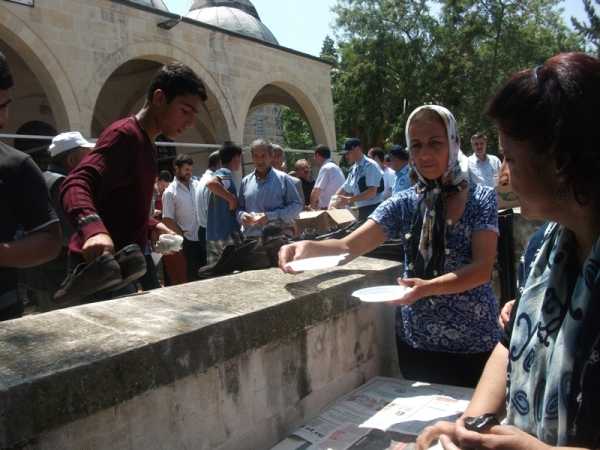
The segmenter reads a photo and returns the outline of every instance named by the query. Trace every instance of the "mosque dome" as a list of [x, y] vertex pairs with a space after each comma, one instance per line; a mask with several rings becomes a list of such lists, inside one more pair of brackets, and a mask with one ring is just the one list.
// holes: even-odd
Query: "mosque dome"
[[191, 19], [209, 24], [220, 28], [264, 41], [271, 44], [278, 45], [278, 41], [268, 28], [260, 21], [260, 18], [254, 6], [250, 0], [194, 0], [187, 17]]
[[169, 12], [169, 10], [164, 1], [165, 0], [131, 0], [135, 3], [160, 10]]

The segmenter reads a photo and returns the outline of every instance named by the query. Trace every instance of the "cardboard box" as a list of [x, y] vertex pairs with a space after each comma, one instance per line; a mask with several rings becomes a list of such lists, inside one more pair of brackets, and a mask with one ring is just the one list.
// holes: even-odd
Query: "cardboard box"
[[304, 211], [300, 213], [299, 217], [296, 221], [297, 228], [299, 233], [310, 233], [319, 234], [331, 231], [354, 222], [356, 219], [352, 213], [346, 209], [331, 209], [333, 210], [309, 211]]

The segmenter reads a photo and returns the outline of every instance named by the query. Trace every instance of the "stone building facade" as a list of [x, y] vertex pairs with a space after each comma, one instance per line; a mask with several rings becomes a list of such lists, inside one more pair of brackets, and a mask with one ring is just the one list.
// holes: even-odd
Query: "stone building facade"
[[[200, 76], [207, 88], [209, 97], [194, 126], [177, 139], [181, 142], [217, 144], [227, 140], [246, 144], [249, 134], [246, 125], [251, 112], [265, 105], [283, 105], [299, 111], [311, 127], [315, 141], [335, 148], [335, 130], [329, 64], [315, 57], [279, 46], [270, 32], [262, 23], [252, 3], [247, 0], [195, 0], [187, 16], [182, 18], [168, 12], [162, 0], [34, 0], [29, 3], [0, 0], [0, 49], [7, 56], [16, 80], [9, 124], [2, 133], [46, 134], [50, 131], [79, 130], [86, 136], [96, 137], [106, 125], [137, 110], [141, 106], [149, 81], [161, 64], [174, 60], [187, 64]], [[277, 117], [269, 106], [267, 116]], [[203, 163], [206, 155], [197, 157]]]

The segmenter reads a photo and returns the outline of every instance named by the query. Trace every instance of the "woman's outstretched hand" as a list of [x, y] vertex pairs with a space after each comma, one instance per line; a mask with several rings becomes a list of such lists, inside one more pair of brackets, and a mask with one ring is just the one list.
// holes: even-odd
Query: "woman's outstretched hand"
[[388, 303], [396, 305], [410, 305], [423, 298], [433, 294], [429, 291], [429, 281], [418, 278], [398, 278], [397, 281], [400, 286], [404, 286], [410, 288], [402, 298]]
[[293, 273], [298, 273], [294, 271], [286, 264], [292, 261], [317, 256], [322, 256], [314, 242], [308, 241], [301, 241], [298, 242], [282, 246], [279, 251], [278, 256], [278, 264], [282, 271], [293, 274]]

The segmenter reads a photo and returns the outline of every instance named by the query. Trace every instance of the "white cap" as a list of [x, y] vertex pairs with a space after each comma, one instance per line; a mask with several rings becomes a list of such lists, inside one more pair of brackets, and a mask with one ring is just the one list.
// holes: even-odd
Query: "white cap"
[[72, 132], [68, 132], [62, 133], [54, 137], [49, 148], [50, 156], [54, 157], [63, 153], [80, 147], [87, 148], [93, 148], [94, 144], [89, 142], [82, 136], [80, 132], [74, 131]]

